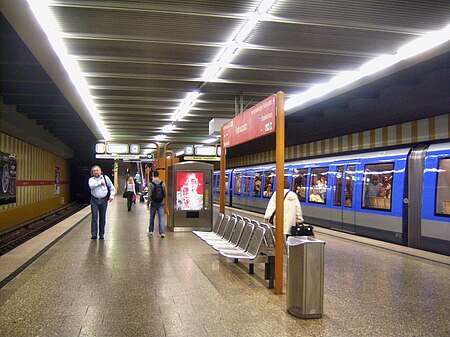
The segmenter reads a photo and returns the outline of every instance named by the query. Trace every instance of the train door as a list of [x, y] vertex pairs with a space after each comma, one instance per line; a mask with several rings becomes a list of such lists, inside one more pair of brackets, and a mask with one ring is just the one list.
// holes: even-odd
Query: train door
[[355, 165], [342, 165], [336, 167], [335, 183], [335, 187], [333, 201], [333, 212], [331, 224], [331, 228], [351, 232], [355, 232], [355, 226], [356, 222], [355, 215], [354, 193], [355, 175]]

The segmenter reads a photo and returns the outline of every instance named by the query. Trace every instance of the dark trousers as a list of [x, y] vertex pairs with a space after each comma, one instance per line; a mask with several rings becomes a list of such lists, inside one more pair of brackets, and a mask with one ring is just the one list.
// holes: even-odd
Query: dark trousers
[[127, 207], [128, 211], [131, 211], [131, 206], [133, 202], [132, 200], [134, 193], [130, 191], [128, 191], [127, 194]]
[[91, 235], [96, 237], [99, 230], [99, 236], [103, 238], [105, 231], [106, 213], [108, 201], [108, 197], [100, 198], [96, 198], [91, 195], [91, 213], [92, 217], [91, 224]]

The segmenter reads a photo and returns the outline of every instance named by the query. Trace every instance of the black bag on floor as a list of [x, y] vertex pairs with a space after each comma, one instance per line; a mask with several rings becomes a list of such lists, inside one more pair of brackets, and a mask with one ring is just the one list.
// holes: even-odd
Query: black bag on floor
[[292, 226], [290, 231], [290, 235], [293, 236], [310, 236], [314, 237], [313, 226], [309, 225], [297, 224], [293, 226]]

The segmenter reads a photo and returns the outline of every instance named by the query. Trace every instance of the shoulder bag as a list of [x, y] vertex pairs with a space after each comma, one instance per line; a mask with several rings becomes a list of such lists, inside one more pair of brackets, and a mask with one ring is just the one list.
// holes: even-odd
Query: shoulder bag
[[[274, 219], [276, 212], [276, 208], [269, 219], [269, 223], [273, 225], [274, 223]], [[283, 200], [285, 199], [287, 195], [290, 191], [288, 191], [284, 196]]]

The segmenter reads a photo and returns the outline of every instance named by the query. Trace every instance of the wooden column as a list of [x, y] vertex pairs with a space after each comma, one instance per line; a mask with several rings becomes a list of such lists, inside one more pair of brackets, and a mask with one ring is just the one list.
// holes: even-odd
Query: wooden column
[[225, 178], [226, 156], [226, 149], [224, 149], [223, 144], [223, 125], [221, 128], [221, 147], [220, 168], [220, 197], [219, 202], [220, 206], [219, 208], [221, 214], [222, 212], [225, 216]]
[[275, 234], [276, 238], [275, 253], [275, 294], [283, 294], [283, 267], [284, 245], [284, 236], [283, 232], [284, 222], [284, 169], [285, 147], [285, 124], [284, 101], [284, 93], [280, 91], [277, 95], [276, 105], [277, 109], [276, 120], [276, 227]]

